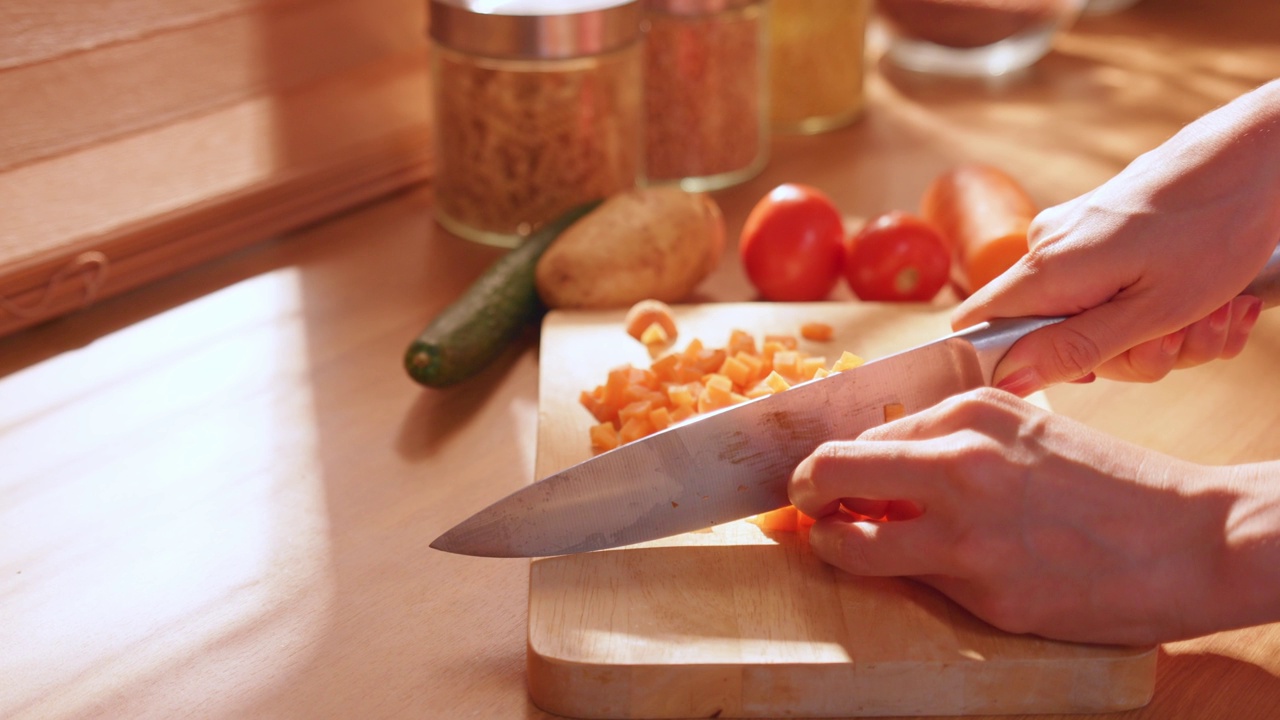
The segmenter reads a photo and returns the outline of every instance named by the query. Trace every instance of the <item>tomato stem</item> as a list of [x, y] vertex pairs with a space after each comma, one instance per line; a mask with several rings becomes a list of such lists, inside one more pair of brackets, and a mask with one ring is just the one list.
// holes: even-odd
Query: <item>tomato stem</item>
[[914, 267], [906, 267], [899, 271], [895, 277], [894, 284], [896, 291], [902, 294], [906, 294], [912, 291], [918, 286], [920, 279], [920, 273], [918, 269]]

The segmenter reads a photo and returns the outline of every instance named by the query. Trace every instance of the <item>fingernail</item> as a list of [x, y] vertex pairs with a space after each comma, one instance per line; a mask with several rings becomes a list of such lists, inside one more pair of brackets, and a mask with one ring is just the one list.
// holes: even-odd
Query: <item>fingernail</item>
[[1015, 371], [997, 382], [995, 387], [1019, 396], [1024, 397], [1043, 388], [1044, 384], [1043, 378], [1034, 367], [1027, 367]]
[[1179, 354], [1186, 337], [1186, 328], [1168, 334], [1164, 337], [1161, 345], [1161, 349], [1164, 354], [1171, 356], [1175, 356]]

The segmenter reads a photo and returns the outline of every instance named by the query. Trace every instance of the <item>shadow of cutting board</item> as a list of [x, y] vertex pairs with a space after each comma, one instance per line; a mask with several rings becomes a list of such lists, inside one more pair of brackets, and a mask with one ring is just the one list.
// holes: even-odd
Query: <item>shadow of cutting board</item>
[[[747, 520], [618, 550], [534, 560], [531, 565], [527, 678], [532, 700], [544, 710], [573, 718], [816, 717], [1106, 712], [1144, 706], [1154, 693], [1156, 649], [1074, 645], [1003, 632], [981, 621], [930, 588], [905, 579], [853, 577], [819, 561], [796, 533], [767, 534]], [[594, 420], [577, 402], [579, 392], [602, 383], [608, 370], [621, 364], [648, 365], [645, 348], [625, 334], [619, 312], [553, 312], [544, 320], [541, 346], [537, 474], [540, 478], [591, 456], [587, 430]], [[853, 303], [778, 304], [744, 303], [676, 307], [681, 349], [694, 336], [710, 346], [723, 346], [734, 327], [755, 334], [798, 334], [801, 322], [826, 321], [836, 329], [832, 343], [801, 342], [805, 352], [834, 360], [845, 348], [870, 360], [942, 336], [949, 331], [947, 311], [936, 307]]]

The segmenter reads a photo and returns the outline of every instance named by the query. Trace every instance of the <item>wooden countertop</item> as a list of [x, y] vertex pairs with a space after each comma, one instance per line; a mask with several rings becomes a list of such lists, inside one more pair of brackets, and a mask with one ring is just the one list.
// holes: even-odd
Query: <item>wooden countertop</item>
[[[537, 360], [532, 335], [474, 382], [447, 392], [422, 391], [404, 375], [399, 361], [407, 341], [499, 254], [453, 238], [432, 226], [429, 188], [418, 188], [0, 341], [0, 716], [7, 718], [543, 718], [524, 690], [527, 562], [456, 557], [428, 549], [431, 539], [484, 504], [533, 479]], [[859, 124], [824, 136], [776, 138], [773, 160], [762, 177], [717, 195], [735, 235], [750, 205], [776, 183], [793, 179], [823, 187], [853, 216], [915, 206], [927, 180], [953, 162], [974, 159], [1003, 165], [1046, 206], [1089, 189], [1199, 114], [1280, 73], [1280, 5], [1270, 1], [1147, 0], [1124, 14], [1085, 19], [1026, 75], [989, 84], [908, 75], [878, 64], [869, 69], [868, 112]], [[1055, 409], [1120, 436], [1198, 462], [1227, 463], [1280, 457], [1280, 313], [1267, 313], [1240, 359], [1178, 373], [1155, 385], [1057, 387], [1048, 394]], [[1280, 706], [1280, 626], [1264, 626], [1164, 646], [1155, 699], [1132, 718], [1264, 717]], [[730, 254], [696, 300], [745, 301], [753, 296], [735, 259]]]

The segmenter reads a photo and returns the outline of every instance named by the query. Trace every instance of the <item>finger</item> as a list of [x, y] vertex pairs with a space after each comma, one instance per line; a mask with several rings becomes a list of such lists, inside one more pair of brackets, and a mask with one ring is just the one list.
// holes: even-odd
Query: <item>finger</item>
[[1219, 358], [1225, 348], [1232, 310], [1230, 302], [1220, 307], [1205, 318], [1190, 325], [1177, 362], [1177, 367], [1183, 368], [1197, 366]]
[[1098, 375], [1109, 379], [1133, 382], [1153, 382], [1166, 376], [1177, 364], [1186, 333], [1183, 329], [1140, 344], [1117, 357], [1102, 363], [1096, 371]]
[[1130, 348], [1163, 334], [1160, 328], [1152, 326], [1149, 314], [1134, 302], [1119, 298], [1029, 334], [1014, 345], [997, 367], [993, 377], [995, 386], [1023, 397], [1051, 385], [1073, 381], [1095, 371], [1102, 363], [1123, 353]]
[[882, 520], [886, 519], [892, 501], [886, 500], [874, 500], [862, 498], [841, 498], [839, 502], [840, 506], [856, 515], [861, 519], [874, 520]]
[[881, 523], [852, 521], [837, 516], [818, 519], [810, 530], [809, 543], [816, 555], [826, 562], [855, 575], [868, 576], [909, 576], [929, 574], [937, 571], [943, 544], [932, 530], [932, 526], [922, 519], [902, 522]]
[[1076, 263], [1050, 251], [1039, 252], [1033, 251], [1025, 255], [1007, 271], [976, 291], [953, 311], [951, 318], [953, 328], [958, 330], [993, 318], [1035, 316], [1051, 317], [1072, 315], [1112, 300], [1130, 281], [1110, 277], [1076, 267]]
[[938, 439], [965, 430], [977, 428], [995, 437], [1006, 436], [1031, 414], [1043, 411], [1015, 396], [987, 388], [978, 388], [945, 399], [928, 408], [888, 423], [868, 429], [859, 436], [859, 440], [881, 441]]
[[1249, 296], [1240, 296], [1233, 301], [1233, 318], [1227, 340], [1221, 356], [1224, 359], [1234, 358], [1244, 349], [1251, 332], [1257, 321], [1263, 304], [1261, 299]]
[[923, 514], [920, 508], [913, 502], [905, 500], [871, 500], [859, 498], [841, 498], [840, 503], [841, 507], [853, 514], [859, 520], [882, 521], [896, 521], [913, 519]]
[[803, 513], [816, 518], [831, 515], [837, 510], [842, 498], [856, 498], [864, 500], [913, 500], [924, 507], [936, 494], [931, 485], [937, 472], [936, 455], [929, 442], [897, 441], [868, 442], [864, 441], [836, 441], [825, 443], [799, 464], [793, 473], [788, 486], [790, 501]]

